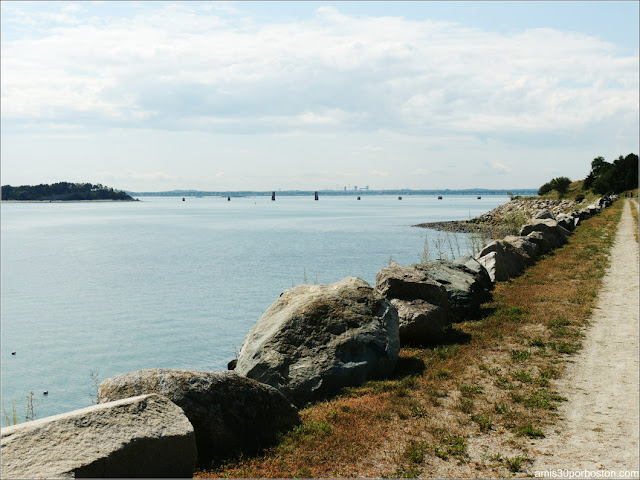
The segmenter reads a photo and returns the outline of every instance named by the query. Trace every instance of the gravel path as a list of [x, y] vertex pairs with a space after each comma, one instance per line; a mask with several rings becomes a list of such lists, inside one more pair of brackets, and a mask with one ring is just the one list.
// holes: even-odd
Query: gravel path
[[636, 225], [631, 215], [629, 201], [626, 201], [611, 254], [611, 265], [604, 279], [597, 304], [583, 343], [583, 348], [566, 371], [565, 379], [558, 383], [559, 393], [568, 399], [559, 410], [562, 418], [554, 432], [547, 433], [547, 437], [532, 444], [531, 449], [535, 459], [528, 473], [533, 476], [538, 472], [565, 469], [572, 471], [637, 471], [639, 466], [639, 269], [638, 244], [635, 240]]

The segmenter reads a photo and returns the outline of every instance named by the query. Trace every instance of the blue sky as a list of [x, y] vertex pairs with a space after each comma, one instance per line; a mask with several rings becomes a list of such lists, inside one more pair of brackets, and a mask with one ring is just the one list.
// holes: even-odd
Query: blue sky
[[587, 175], [591, 159], [601, 155], [610, 160], [639, 150], [638, 2], [23, 2], [1, 1], [1, 183], [13, 185], [56, 182], [61, 180], [98, 182], [121, 189], [150, 191], [186, 188], [221, 190], [321, 189], [357, 185], [375, 188], [536, 188], [556, 175], [579, 179]]

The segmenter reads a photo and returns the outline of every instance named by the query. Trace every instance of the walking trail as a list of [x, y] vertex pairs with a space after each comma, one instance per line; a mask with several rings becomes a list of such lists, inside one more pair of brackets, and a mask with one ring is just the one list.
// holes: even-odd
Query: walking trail
[[626, 200], [611, 254], [611, 264], [603, 280], [603, 285], [580, 353], [568, 367], [564, 379], [558, 385], [559, 393], [568, 399], [559, 410], [562, 419], [552, 433], [532, 446], [535, 459], [529, 473], [567, 469], [571, 471], [639, 471], [639, 461], [639, 268], [638, 245], [635, 239], [636, 225], [632, 217], [629, 202]]

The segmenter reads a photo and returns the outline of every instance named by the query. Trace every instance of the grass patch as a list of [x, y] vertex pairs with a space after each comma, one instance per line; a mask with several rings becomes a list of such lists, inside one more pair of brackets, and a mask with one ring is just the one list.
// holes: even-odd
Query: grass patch
[[516, 433], [519, 436], [525, 436], [529, 438], [544, 438], [545, 436], [542, 430], [534, 428], [532, 424], [529, 422], [517, 428]]

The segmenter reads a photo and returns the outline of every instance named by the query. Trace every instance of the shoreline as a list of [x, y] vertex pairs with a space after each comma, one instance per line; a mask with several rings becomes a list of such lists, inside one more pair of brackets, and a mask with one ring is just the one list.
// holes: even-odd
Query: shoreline
[[437, 222], [429, 222], [412, 225], [414, 227], [429, 229], [453, 233], [479, 233], [492, 234], [499, 230], [508, 231], [508, 227], [486, 223], [474, 222], [475, 219], [470, 221], [464, 220], [441, 221]]

